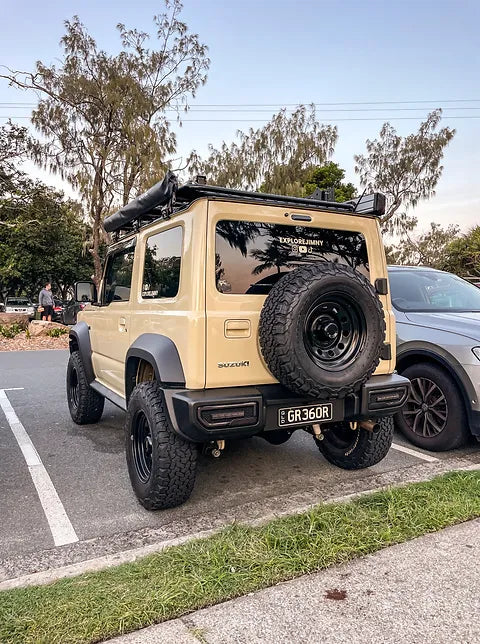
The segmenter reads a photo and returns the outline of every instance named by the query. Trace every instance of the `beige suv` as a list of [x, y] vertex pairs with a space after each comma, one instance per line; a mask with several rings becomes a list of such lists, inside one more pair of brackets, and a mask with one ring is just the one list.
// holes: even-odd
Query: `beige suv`
[[174, 175], [169, 172], [163, 181], [104, 221], [112, 237], [98, 294], [92, 283], [77, 283], [77, 300], [92, 302], [78, 315], [78, 323], [70, 331], [70, 358], [67, 375], [67, 398], [72, 419], [79, 424], [99, 422], [106, 398], [126, 411], [126, 453], [130, 478], [137, 497], [147, 509], [169, 508], [188, 500], [193, 488], [199, 447], [219, 456], [227, 440], [257, 435], [276, 445], [285, 442], [299, 428], [311, 434], [322, 454], [333, 464], [346, 469], [364, 468], [379, 462], [388, 452], [393, 434], [392, 415], [401, 408], [408, 394], [409, 381], [395, 373], [395, 325], [390, 303], [385, 257], [377, 219], [384, 209], [384, 197], [378, 193], [346, 204], [240, 191], [206, 185], [203, 177], [179, 187]]

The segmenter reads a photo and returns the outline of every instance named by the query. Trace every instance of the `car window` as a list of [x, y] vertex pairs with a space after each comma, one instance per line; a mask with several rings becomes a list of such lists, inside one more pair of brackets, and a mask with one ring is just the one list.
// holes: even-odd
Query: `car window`
[[394, 307], [402, 311], [428, 311], [447, 312], [480, 311], [480, 289], [466, 281], [452, 274], [425, 270], [400, 270], [389, 270], [389, 277], [392, 301]]
[[134, 256], [134, 246], [129, 246], [113, 253], [108, 256], [105, 274], [104, 287], [104, 304], [108, 305], [113, 302], [122, 301], [129, 301], [130, 296]]
[[7, 305], [18, 306], [27, 306], [31, 303], [28, 299], [24, 298], [7, 298], [6, 303]]
[[165, 298], [171, 298], [176, 296], [179, 288], [183, 234], [183, 227], [177, 226], [149, 237], [146, 243], [142, 290], [142, 298], [146, 299]]
[[268, 294], [272, 287], [283, 275], [301, 265], [319, 261], [341, 263], [357, 270], [367, 277], [369, 273], [367, 249], [365, 239], [362, 233], [296, 225], [281, 225], [271, 223], [223, 220], [216, 225], [216, 240], [215, 273], [217, 289], [222, 293], [245, 294]]

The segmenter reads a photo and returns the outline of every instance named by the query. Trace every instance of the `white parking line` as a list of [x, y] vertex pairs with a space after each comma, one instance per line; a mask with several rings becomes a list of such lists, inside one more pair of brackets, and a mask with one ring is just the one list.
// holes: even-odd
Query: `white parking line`
[[79, 540], [77, 535], [67, 515], [64, 507], [46, 470], [35, 448], [24, 427], [18, 418], [6, 394], [4, 389], [0, 389], [0, 404], [12, 431], [23, 454], [51, 531], [55, 546], [73, 543]]
[[440, 460], [435, 457], [431, 456], [410, 448], [392, 442], [391, 448], [423, 460], [430, 462], [436, 462]]

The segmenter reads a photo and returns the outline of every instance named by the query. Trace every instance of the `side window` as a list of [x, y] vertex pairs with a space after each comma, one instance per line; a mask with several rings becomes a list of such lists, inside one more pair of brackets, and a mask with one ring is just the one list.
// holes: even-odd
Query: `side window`
[[134, 247], [130, 246], [114, 253], [108, 257], [104, 283], [104, 293], [103, 300], [105, 305], [118, 301], [129, 301], [130, 297], [131, 286], [134, 256]]
[[145, 254], [145, 260], [142, 287], [142, 298], [146, 299], [163, 298], [171, 298], [176, 296], [179, 288], [183, 233], [182, 227], [175, 227], [152, 236], [147, 239]]

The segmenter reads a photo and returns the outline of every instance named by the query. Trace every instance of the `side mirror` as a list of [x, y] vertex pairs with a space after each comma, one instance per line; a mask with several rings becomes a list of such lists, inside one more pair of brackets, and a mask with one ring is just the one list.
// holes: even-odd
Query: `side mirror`
[[96, 285], [92, 282], [77, 282], [74, 286], [74, 293], [75, 301], [78, 302], [93, 303], [97, 301], [97, 290]]

